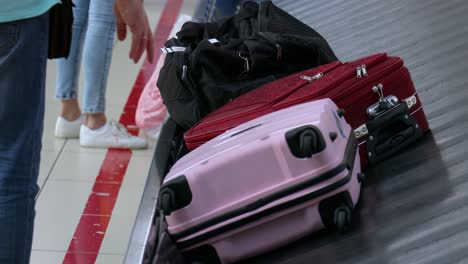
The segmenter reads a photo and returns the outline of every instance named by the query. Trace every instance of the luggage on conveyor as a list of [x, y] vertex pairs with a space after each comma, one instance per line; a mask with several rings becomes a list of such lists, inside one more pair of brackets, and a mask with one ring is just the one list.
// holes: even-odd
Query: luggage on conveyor
[[259, 4], [249, 1], [242, 5], [237, 14], [218, 22], [206, 23], [187, 22], [177, 34], [177, 38], [170, 38], [161, 50], [167, 55], [157, 83], [165, 105], [173, 120], [187, 130], [204, 116], [240, 95], [264, 84], [293, 73], [335, 61], [336, 57], [326, 40], [319, 33], [276, 6], [270, 1], [264, 1]]
[[336, 229], [343, 231], [350, 225], [352, 211], [358, 200], [362, 177], [357, 140], [342, 111], [329, 99], [322, 99], [274, 112], [247, 122], [215, 138], [184, 156], [175, 163], [165, 178], [159, 194], [159, 208], [165, 216], [168, 232], [178, 248], [195, 258], [202, 257], [203, 263], [230, 263], [274, 249], [305, 236], [324, 227]]
[[189, 150], [194, 149], [222, 133], [250, 120], [275, 111], [306, 102], [324, 98], [331, 98], [338, 106], [346, 111], [346, 118], [354, 130], [354, 135], [359, 140], [362, 168], [366, 167], [368, 161], [375, 163], [384, 159], [402, 149], [423, 135], [429, 128], [427, 120], [409, 72], [401, 58], [389, 56], [385, 53], [381, 53], [344, 63], [338, 61], [294, 74], [263, 86], [239, 97], [208, 115], [185, 133], [184, 137]]

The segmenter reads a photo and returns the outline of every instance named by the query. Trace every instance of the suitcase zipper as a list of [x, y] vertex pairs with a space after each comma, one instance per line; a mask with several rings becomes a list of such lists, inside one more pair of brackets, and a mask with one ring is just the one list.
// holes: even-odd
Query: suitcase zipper
[[367, 77], [368, 76], [367, 72], [366, 65], [362, 65], [361, 67], [363, 76]]
[[317, 74], [313, 76], [311, 76], [301, 75], [300, 78], [309, 82], [311, 82], [319, 79], [325, 75], [321, 72]]
[[245, 61], [244, 66], [244, 71], [239, 75], [241, 76], [245, 76], [249, 73], [250, 69], [249, 59], [246, 57], [242, 56], [241, 52], [239, 50], [238, 56], [244, 60]]
[[[335, 89], [331, 87], [342, 87], [342, 83], [344, 83], [351, 79], [357, 73], [353, 73], [352, 68], [348, 69], [344, 73], [344, 78], [340, 74], [340, 79], [332, 79], [327, 83], [323, 85], [329, 88], [327, 89], [313, 89], [316, 91], [312, 94], [309, 94], [304, 97], [298, 98], [293, 100], [280, 103], [276, 105], [277, 109], [288, 107], [295, 104], [309, 101], [313, 99], [321, 98], [324, 96], [331, 98], [335, 98], [333, 92], [336, 91], [341, 92], [342, 89]], [[373, 76], [366, 80], [364, 84], [361, 83], [363, 82], [352, 84], [349, 89], [345, 89], [349, 86], [344, 87], [345, 91], [342, 92], [346, 94], [350, 90], [354, 90], [356, 85], [361, 86], [375, 79], [375, 76], [380, 77], [384, 74], [381, 73], [393, 72], [396, 68], [395, 65], [399, 65], [403, 61], [399, 60], [396, 63], [389, 65], [379, 72], [378, 72]], [[383, 55], [375, 58], [366, 65], [364, 65], [365, 71], [366, 76], [368, 76], [367, 68], [369, 64], [374, 67], [378, 67], [379, 64], [384, 63], [385, 59], [382, 60]], [[343, 80], [334, 86], [329, 87], [334, 83], [338, 82], [339, 80]], [[334, 68], [333, 72], [337, 71], [341, 68]], [[353, 62], [351, 62], [341, 64], [344, 66]], [[362, 65], [358, 67], [361, 69], [361, 76], [362, 74]], [[330, 95], [326, 93], [331, 92]], [[350, 67], [355, 67], [353, 66], [347, 66]]]
[[[402, 71], [404, 71], [404, 67], [402, 67], [396, 71], [392, 74], [385, 78], [379, 81], [377, 85], [371, 83], [368, 85], [366, 84], [363, 89], [358, 90], [351, 96], [346, 96], [335, 97], [334, 101], [341, 105], [345, 102], [354, 100], [359, 97], [361, 102], [367, 101], [369, 100], [362, 100], [365, 98], [371, 100], [371, 98], [376, 98], [376, 92], [373, 91], [374, 87], [378, 86], [379, 83], [385, 85], [385, 92], [389, 95], [394, 93], [396, 84], [394, 83], [401, 82], [400, 76]], [[343, 95], [347, 93], [343, 93], [339, 95]], [[364, 98], [361, 96], [365, 96]]]
[[[235, 115], [234, 117], [224, 118], [223, 120], [211, 121], [207, 123], [206, 123], [201, 127], [207, 127], [215, 125], [219, 123], [222, 123], [226, 121], [239, 118], [243, 116], [250, 115], [254, 112], [249, 111], [244, 113]], [[280, 97], [275, 99], [271, 104], [274, 105], [278, 102], [287, 97], [290, 96], [290, 95], [303, 87], [309, 83], [307, 82], [303, 82], [305, 83], [298, 83], [295, 89], [285, 94], [284, 94]], [[330, 67], [327, 68], [323, 71], [315, 75], [316, 76], [320, 74], [322, 76], [327, 73], [333, 70], [338, 68], [344, 64], [340, 62], [333, 62], [335, 63], [331, 63]], [[203, 140], [207, 137], [204, 135], [210, 135], [208, 134], [204, 134], [201, 136], [192, 136], [190, 140], [195, 140], [199, 138], [201, 139], [199, 140]], [[266, 108], [264, 107], [260, 108], [262, 109], [257, 109], [254, 111], [262, 111]], [[213, 135], [219, 135], [219, 133], [213, 131]], [[314, 69], [310, 69], [308, 70], [312, 70]]]
[[185, 81], [187, 77], [187, 65], [183, 65], [182, 68], [182, 72], [181, 76], [182, 80], [183, 80]]
[[[370, 84], [377, 81], [383, 77], [384, 77], [398, 71], [404, 67], [402, 61], [403, 60], [398, 60], [398, 61], [391, 65], [374, 74], [374, 75], [368, 78], [366, 78], [366, 81], [358, 82], [354, 84], [353, 84], [347, 89], [335, 89], [333, 90], [340, 91], [340, 93], [334, 94], [327, 94], [328, 97], [333, 98], [336, 102], [342, 100], [343, 98], [341, 97], [346, 97], [351, 94], [350, 93], [351, 91], [355, 91], [357, 87], [365, 87]], [[337, 88], [341, 86], [340, 84]]]
[[357, 67], [357, 78], [361, 78], [362, 76], [366, 77], [368, 76], [366, 68], [366, 65], [360, 65], [362, 66]]

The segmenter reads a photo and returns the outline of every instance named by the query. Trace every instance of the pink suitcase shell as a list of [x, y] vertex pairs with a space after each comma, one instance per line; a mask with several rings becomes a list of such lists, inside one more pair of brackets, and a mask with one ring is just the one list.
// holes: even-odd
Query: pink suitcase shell
[[171, 168], [160, 190], [159, 207], [166, 216], [169, 232], [180, 248], [197, 256], [212, 256], [222, 263], [230, 263], [268, 251], [298, 239], [324, 227], [344, 229], [350, 224], [351, 212], [358, 200], [362, 177], [357, 142], [340, 109], [329, 98], [287, 108], [250, 121], [222, 134], [184, 156]]

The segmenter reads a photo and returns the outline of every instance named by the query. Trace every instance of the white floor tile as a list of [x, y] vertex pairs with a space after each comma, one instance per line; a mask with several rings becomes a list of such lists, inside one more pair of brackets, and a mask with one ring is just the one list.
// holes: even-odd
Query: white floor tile
[[107, 151], [107, 149], [97, 148], [93, 148], [81, 147], [79, 141], [79, 139], [68, 139], [63, 149], [63, 153], [70, 153], [68, 152], [77, 153], [106, 153]]
[[[47, 136], [43, 135], [42, 142], [42, 150], [45, 151], [60, 151], [63, 147], [65, 143], [65, 139], [58, 139], [52, 136]], [[44, 130], [44, 134], [46, 133]]]
[[44, 132], [43, 137], [48, 137], [53, 136], [54, 138], [54, 135], [56, 120], [59, 114], [60, 106], [59, 102], [58, 101], [54, 101], [52, 102], [47, 102], [45, 106], [45, 114], [46, 112], [44, 119]]
[[58, 264], [62, 263], [65, 253], [64, 251], [45, 251], [33, 250], [31, 253], [30, 264]]
[[66, 251], [69, 245], [87, 200], [91, 191], [92, 186], [92, 182], [60, 181], [55, 181], [49, 180], [42, 191], [37, 202], [36, 209], [35, 232], [34, 234], [33, 249], [44, 250]]
[[150, 168], [152, 160], [152, 156], [142, 156], [132, 155], [129, 166], [128, 165], [123, 184], [142, 185], [144, 185], [146, 182]]
[[[143, 150], [134, 150], [132, 154], [132, 156], [141, 157], [153, 157], [156, 145], [156, 140], [149, 139], [148, 142], [148, 148]], [[142, 137], [144, 137], [143, 135]]]
[[58, 180], [81, 181], [94, 182], [95, 178], [97, 177], [103, 161], [107, 152], [103, 149], [100, 153], [90, 152], [85, 153], [63, 152], [60, 156], [55, 165], [54, 169], [50, 175], [50, 180]]
[[136, 185], [126, 184], [121, 187], [114, 209], [112, 213], [112, 217], [108, 226], [101, 248], [100, 253], [111, 254], [125, 254], [133, 227], [143, 192], [144, 188], [144, 185]]
[[116, 264], [123, 263], [123, 255], [113, 255], [99, 254], [97, 258], [95, 263], [98, 264]]

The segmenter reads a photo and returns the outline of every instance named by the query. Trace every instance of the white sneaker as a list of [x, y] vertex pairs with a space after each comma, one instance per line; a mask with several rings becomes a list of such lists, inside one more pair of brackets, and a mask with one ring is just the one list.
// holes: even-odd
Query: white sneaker
[[101, 148], [119, 148], [138, 149], [142, 149], [147, 148], [148, 142], [143, 138], [137, 137], [132, 135], [128, 133], [125, 127], [121, 124], [115, 121], [110, 121], [102, 127], [95, 130], [91, 130], [86, 126], [82, 124], [80, 131], [80, 145], [84, 147]]
[[80, 134], [80, 126], [82, 125], [83, 121], [83, 116], [81, 116], [77, 119], [73, 121], [69, 121], [64, 118], [60, 116], [57, 119], [56, 123], [55, 132], [55, 137], [62, 138], [78, 138]]

